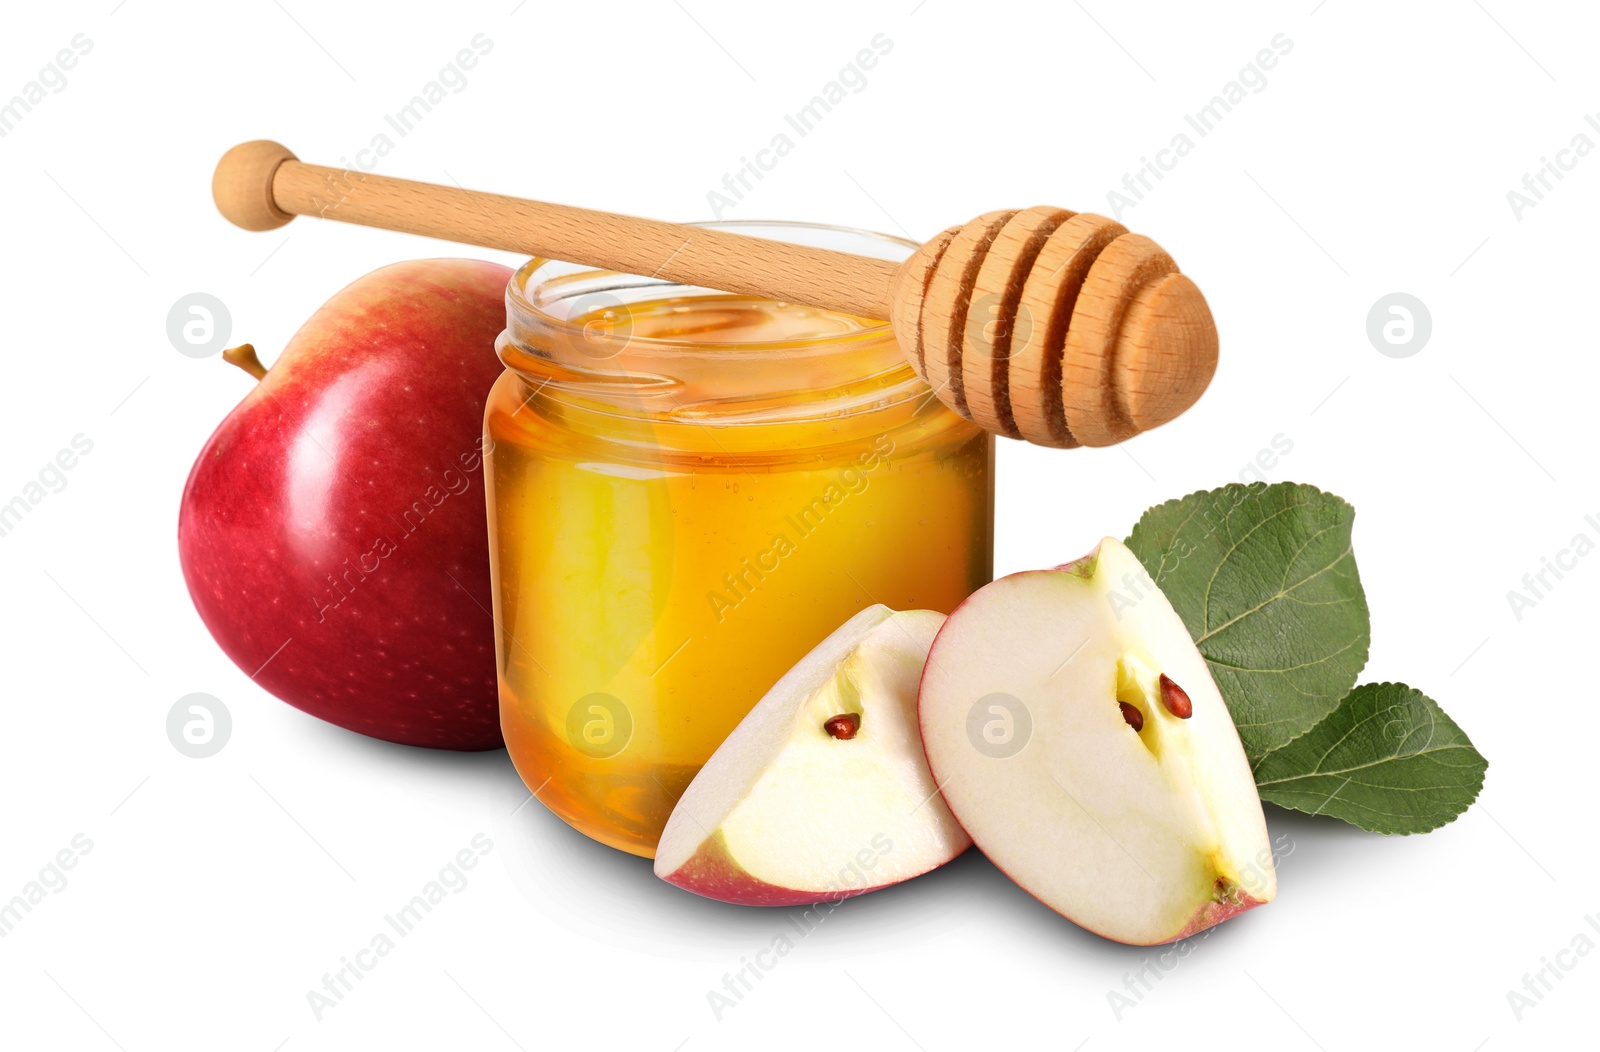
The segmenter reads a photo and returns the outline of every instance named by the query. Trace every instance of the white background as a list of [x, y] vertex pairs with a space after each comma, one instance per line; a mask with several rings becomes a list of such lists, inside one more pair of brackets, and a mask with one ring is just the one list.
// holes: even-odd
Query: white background
[[[0, 98], [10, 97], [79, 32], [94, 49], [0, 144], [4, 334], [0, 498], [11, 499], [79, 432], [94, 449], [0, 546], [4, 652], [0, 899], [15, 894], [78, 833], [94, 843], [69, 880], [0, 941], [0, 1045], [96, 1049], [535, 1048], [1237, 1048], [1570, 1048], [1594, 1044], [1600, 952], [1585, 958], [1517, 1021], [1505, 997], [1600, 913], [1595, 847], [1596, 621], [1600, 557], [1586, 559], [1518, 621], [1506, 596], [1600, 514], [1595, 472], [1595, 238], [1600, 157], [1588, 156], [1519, 219], [1506, 194], [1581, 131], [1600, 105], [1592, 5], [1462, 1], [1203, 4], [861, 2], [783, 7], [715, 0], [592, 4], [459, 0], [448, 4], [178, 3], [8, 4], [0, 31]], [[845, 904], [719, 1023], [705, 993], [786, 927], [781, 914], [703, 902], [653, 879], [646, 862], [593, 845], [532, 804], [503, 753], [453, 756], [382, 744], [322, 724], [261, 692], [213, 646], [187, 599], [174, 545], [178, 498], [193, 455], [250, 382], [219, 360], [182, 357], [166, 339], [165, 316], [179, 296], [204, 290], [231, 308], [232, 334], [272, 355], [321, 301], [354, 277], [399, 258], [485, 253], [328, 223], [248, 235], [219, 219], [208, 197], [213, 162], [235, 141], [275, 137], [311, 162], [352, 163], [393, 114], [480, 32], [494, 50], [375, 170], [662, 218], [710, 218], [707, 195], [880, 32], [894, 43], [878, 67], [727, 216], [827, 221], [925, 237], [986, 210], [1046, 203], [1106, 213], [1108, 194], [1281, 32], [1293, 51], [1123, 221], [1160, 241], [1206, 292], [1223, 335], [1223, 365], [1203, 402], [1179, 422], [1113, 450], [1060, 452], [1002, 444], [996, 569], [1050, 566], [1126, 530], [1147, 505], [1231, 480], [1280, 434], [1293, 448], [1266, 476], [1317, 483], [1357, 506], [1356, 548], [1375, 623], [1369, 680], [1403, 679], [1439, 699], [1492, 762], [1480, 804], [1427, 837], [1387, 838], [1269, 808], [1272, 833], [1289, 837], [1278, 902], [1218, 928], [1119, 1021], [1106, 998], [1150, 954], [1088, 935], [1029, 899], [974, 852], [934, 875]], [[494, 840], [484, 865], [320, 1023], [305, 998], [478, 832]], [[200, 690], [224, 699], [233, 737], [217, 757], [189, 760], [168, 744], [163, 721], [176, 698]], [[1368, 308], [1396, 290], [1418, 295], [1432, 312], [1432, 340], [1413, 358], [1381, 356], [1364, 333]]]

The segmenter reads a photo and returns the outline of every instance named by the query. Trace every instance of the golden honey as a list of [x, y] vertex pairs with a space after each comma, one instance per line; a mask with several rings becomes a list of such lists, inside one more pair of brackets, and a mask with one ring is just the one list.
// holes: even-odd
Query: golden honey
[[[534, 259], [512, 281], [500, 353], [508, 368], [490, 395], [485, 427], [502, 726], [513, 762], [536, 798], [578, 830], [613, 847], [649, 857], [676, 800], [704, 762], [767, 689], [822, 638], [867, 604], [947, 611], [992, 575], [992, 439], [948, 410], [911, 372], [884, 323], [791, 304], [727, 295]], [[808, 226], [728, 224], [742, 232], [900, 259], [915, 246], [875, 235]]]

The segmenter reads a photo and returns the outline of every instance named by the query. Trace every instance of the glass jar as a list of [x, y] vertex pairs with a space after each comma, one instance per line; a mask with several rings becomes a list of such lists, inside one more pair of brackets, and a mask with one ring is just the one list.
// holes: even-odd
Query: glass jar
[[[507, 288], [508, 326], [497, 347], [507, 370], [493, 388], [486, 411], [486, 463], [502, 727], [515, 767], [539, 801], [590, 838], [650, 857], [674, 803], [717, 746], [781, 675], [830, 632], [867, 604], [948, 611], [992, 576], [992, 437], [948, 410], [908, 367], [887, 323], [534, 258]], [[900, 260], [916, 248], [910, 242], [854, 230], [781, 223], [719, 223], [721, 229]]]

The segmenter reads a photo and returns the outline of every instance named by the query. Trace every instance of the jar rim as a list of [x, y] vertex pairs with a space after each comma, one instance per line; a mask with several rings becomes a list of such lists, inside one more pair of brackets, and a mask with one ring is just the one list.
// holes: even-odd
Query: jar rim
[[[620, 279], [667, 288], [680, 288], [685, 294], [728, 295], [722, 292], [684, 284], [667, 279], [589, 267], [541, 256], [530, 259], [517, 269], [506, 288], [508, 315], [552, 335], [582, 338], [584, 326], [547, 308], [554, 298], [540, 298], [535, 291], [567, 277], [614, 275]], [[909, 239], [856, 227], [787, 220], [738, 219], [690, 222], [684, 225], [742, 233], [757, 229], [769, 229], [793, 236], [771, 239], [836, 249], [837, 242], [825, 243], [828, 238], [841, 236], [859, 241], [846, 250], [899, 262], [921, 247]], [[870, 319], [874, 322], [846, 332], [825, 333], [801, 338], [717, 341], [714, 353], [723, 360], [766, 356], [776, 349], [804, 356], [808, 350], [837, 354], [842, 345], [892, 338], [892, 327], [888, 320]], [[628, 334], [627, 342], [635, 350], [654, 350], [677, 355], [707, 353], [708, 349], [691, 339]], [[540, 274], [555, 267], [572, 267], [569, 274]]]

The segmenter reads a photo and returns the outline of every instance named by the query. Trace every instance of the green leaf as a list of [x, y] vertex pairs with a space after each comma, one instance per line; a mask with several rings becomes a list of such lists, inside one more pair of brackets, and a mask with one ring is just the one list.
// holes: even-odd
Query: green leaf
[[1463, 731], [1428, 696], [1402, 683], [1365, 684], [1350, 693], [1336, 709], [1310, 731], [1262, 758], [1254, 767], [1262, 799], [1295, 810], [1334, 816], [1369, 831], [1390, 834], [1424, 833], [1455, 820], [1473, 801], [1481, 789], [1488, 764]]
[[1252, 762], [1311, 728], [1346, 696], [1367, 660], [1370, 638], [1369, 612], [1350, 545], [1354, 511], [1344, 500], [1308, 485], [1234, 485], [1195, 494], [1147, 510], [1126, 541], [1185, 622], [1220, 688]]

